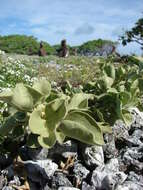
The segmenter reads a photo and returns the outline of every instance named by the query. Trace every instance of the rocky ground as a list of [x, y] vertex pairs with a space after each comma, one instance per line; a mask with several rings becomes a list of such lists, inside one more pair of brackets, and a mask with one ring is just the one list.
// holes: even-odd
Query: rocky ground
[[25, 190], [29, 188], [28, 183], [31, 190], [76, 190], [80, 189], [85, 190], [143, 190], [143, 116], [137, 109], [133, 109], [133, 123], [127, 128], [120, 120], [113, 126], [113, 134], [103, 136], [105, 139], [105, 144], [103, 147], [97, 146], [89, 146], [69, 139], [62, 145], [56, 144], [51, 150], [43, 149], [30, 149], [27, 147], [23, 147], [19, 150], [18, 150], [22, 160], [19, 159], [17, 162], [12, 164], [11, 158], [6, 155], [0, 155], [0, 189], [5, 190], [15, 190], [13, 189]]

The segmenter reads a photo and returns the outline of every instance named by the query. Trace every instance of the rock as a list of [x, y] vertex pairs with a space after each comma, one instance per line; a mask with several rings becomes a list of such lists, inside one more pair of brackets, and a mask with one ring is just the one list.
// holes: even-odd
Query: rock
[[119, 171], [119, 163], [117, 158], [113, 158], [109, 160], [107, 164], [106, 164], [104, 169], [107, 173], [110, 172], [114, 173]]
[[139, 129], [143, 129], [143, 112], [140, 112], [138, 108], [132, 108], [131, 110], [133, 117], [133, 121], [131, 125], [131, 128], [135, 129], [134, 130], [138, 128]]
[[[20, 149], [20, 155], [23, 161], [26, 170], [28, 174], [28, 179], [31, 190], [79, 190], [73, 187], [76, 183], [74, 182], [79, 182], [79, 186], [81, 190], [128, 190], [132, 189], [135, 190], [139, 190], [143, 189], [143, 177], [142, 173], [143, 169], [143, 127], [141, 121], [143, 119], [140, 114], [134, 113], [134, 120], [132, 125], [128, 128], [120, 121], [116, 122], [116, 123], [113, 129], [113, 134], [104, 134], [105, 145], [103, 147], [95, 145], [93, 146], [86, 145], [82, 143], [79, 143], [75, 140], [68, 140], [62, 145], [56, 143], [55, 146], [50, 149], [41, 148], [35, 149], [31, 149], [25, 146]], [[7, 185], [14, 185], [20, 186], [22, 182], [20, 177], [15, 176], [13, 169], [13, 165], [12, 164], [0, 172], [0, 189], [9, 190], [13, 190]], [[62, 160], [64, 164], [69, 156], [75, 157], [74, 163], [71, 168], [69, 168], [67, 173], [60, 170], [58, 170], [58, 165]], [[0, 158], [7, 159], [6, 155]], [[72, 67], [68, 68], [72, 70]], [[105, 163], [103, 162], [105, 157]], [[123, 166], [125, 168], [120, 168]], [[124, 170], [126, 173], [125, 175]]]
[[116, 172], [118, 173], [109, 174], [104, 177], [102, 181], [101, 188], [105, 189], [106, 190], [114, 190], [117, 185], [124, 184], [122, 183], [126, 180], [127, 176], [127, 175], [122, 172]]
[[97, 188], [101, 189], [110, 190], [115, 189], [115, 187], [119, 184], [121, 184], [126, 180], [127, 176], [127, 175], [122, 172], [119, 171], [119, 164], [117, 159], [112, 159], [103, 167], [99, 167], [94, 170], [92, 174], [91, 181], [91, 185]]
[[[51, 189], [48, 185], [47, 183], [43, 189], [44, 190], [51, 190]], [[35, 189], [34, 188], [34, 190], [35, 190]]]
[[138, 185], [140, 184], [136, 184], [133, 182], [127, 181], [122, 185], [117, 186], [116, 190], [142, 190], [143, 189], [143, 185], [142, 184]]
[[12, 180], [14, 178], [14, 174], [13, 165], [10, 165], [10, 166], [6, 168], [6, 169], [1, 171], [2, 174], [7, 177], [8, 180]]
[[52, 179], [52, 189], [57, 189], [57, 188], [62, 186], [65, 187], [63, 186], [68, 187], [72, 187], [72, 184], [68, 179], [63, 173], [58, 173], [54, 175]]
[[15, 189], [9, 186], [5, 186], [5, 188], [4, 186], [2, 190], [15, 190]]
[[39, 190], [40, 189], [40, 185], [36, 183], [31, 181], [32, 180], [28, 180], [29, 186], [30, 186], [30, 190]]
[[138, 184], [143, 184], [143, 175], [141, 175], [143, 174], [139, 175], [134, 172], [133, 171], [129, 172], [129, 174], [127, 180]]
[[[101, 171], [94, 170], [92, 174], [91, 181], [91, 185], [96, 188], [102, 187], [101, 186], [101, 184], [104, 177]], [[105, 174], [104, 173], [104, 175], [105, 175]]]
[[51, 188], [47, 185], [49, 184], [45, 184], [39, 185], [41, 184], [33, 182], [30, 180], [28, 180], [30, 188], [30, 190], [51, 190]]
[[113, 127], [113, 132], [116, 139], [124, 139], [122, 140], [126, 139], [125, 140], [129, 138], [129, 136], [128, 132], [129, 128], [122, 122], [124, 121], [119, 120], [117, 121], [116, 122]]
[[[124, 186], [120, 185], [116, 187], [116, 190], [131, 190], [126, 186]], [[132, 190], [133, 190], [133, 189], [132, 188]]]
[[133, 147], [131, 148], [127, 148], [127, 149], [124, 154], [122, 160], [123, 158], [123, 161], [128, 168], [129, 168], [129, 167], [133, 169], [131, 170], [137, 171], [138, 171], [138, 172], [143, 170], [143, 164], [142, 159], [143, 161], [143, 154], [141, 150], [140, 152], [140, 147]]
[[94, 167], [95, 169], [95, 167], [104, 165], [104, 159], [103, 150], [102, 146], [95, 145], [91, 146], [87, 145], [83, 145], [82, 148], [82, 153], [84, 160], [87, 165], [87, 166], [92, 167]]
[[12, 165], [12, 157], [6, 154], [0, 154], [0, 168], [4, 168], [10, 165], [11, 163]]
[[58, 190], [80, 190], [78, 188], [68, 187], [59, 187]]
[[74, 165], [73, 173], [75, 174], [75, 177], [81, 181], [87, 177], [87, 175], [91, 172], [85, 168], [81, 163], [76, 162]]
[[102, 181], [102, 183], [100, 187], [100, 188], [106, 190], [114, 190], [115, 189], [116, 181], [113, 177], [113, 175], [107, 175], [107, 177], [106, 175]]
[[43, 160], [47, 159], [48, 153], [48, 149], [44, 148], [30, 148], [26, 146], [25, 146], [21, 148], [20, 151], [20, 155], [23, 161], [24, 160], [35, 160], [33, 161], [39, 160]]
[[12, 185], [20, 186], [21, 184], [20, 180], [18, 176], [14, 176], [13, 181], [12, 179], [9, 183], [9, 185], [13, 186]]
[[52, 161], [47, 159], [48, 160], [40, 160], [36, 162], [32, 161], [24, 161], [24, 164], [28, 174], [29, 179], [30, 179], [34, 182], [39, 182], [41, 184], [45, 182], [43, 181], [45, 181], [52, 177], [57, 169], [58, 169], [58, 165], [53, 162]]
[[13, 188], [9, 186], [6, 186], [1, 189], [3, 190], [15, 190]]
[[80, 189], [85, 190], [96, 190], [95, 187], [90, 185], [85, 182], [82, 183], [82, 188]]
[[119, 55], [116, 51], [116, 47], [114, 45], [110, 44], [105, 44], [105, 45], [97, 49], [97, 47], [95, 50], [91, 50], [85, 49], [87, 50], [82, 50], [80, 51], [80, 55], [85, 56], [91, 57], [92, 56], [103, 56], [101, 57], [107, 58], [107, 56], [112, 55], [114, 53], [116, 56]]
[[56, 158], [56, 160], [58, 156], [63, 156], [64, 158], [68, 158], [69, 156], [73, 156], [73, 157], [77, 156], [77, 144], [76, 142], [72, 140], [69, 140], [65, 142], [61, 145], [57, 143], [50, 149], [48, 154], [48, 158]]
[[104, 57], [106, 57], [112, 54], [113, 52], [113, 50], [114, 46], [109, 44], [106, 44], [102, 47], [101, 52], [100, 54]]
[[114, 177], [116, 180], [117, 184], [123, 184], [126, 179], [127, 179], [127, 175], [123, 172], [117, 172], [117, 174], [116, 172]]
[[142, 140], [143, 138], [143, 131], [139, 129], [138, 129], [136, 130], [135, 130], [131, 136], [127, 139], [127, 145], [130, 147], [135, 147], [139, 146], [143, 144]]
[[100, 172], [95, 170], [92, 175], [91, 181], [91, 185], [96, 188], [102, 189], [109, 190], [115, 189], [116, 186], [120, 184], [124, 184], [122, 183], [126, 180], [127, 176], [127, 175], [122, 172], [111, 173], [113, 172], [106, 173], [105, 170], [104, 170]]
[[109, 159], [113, 158], [118, 155], [118, 150], [116, 149], [115, 142], [115, 138], [113, 134], [106, 134], [104, 137], [105, 145], [103, 145], [103, 149], [105, 157], [107, 158], [105, 159]]

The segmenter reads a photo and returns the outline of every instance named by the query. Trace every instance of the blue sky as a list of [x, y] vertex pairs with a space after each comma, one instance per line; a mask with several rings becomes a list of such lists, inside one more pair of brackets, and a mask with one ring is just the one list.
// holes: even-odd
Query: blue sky
[[[99, 38], [106, 39], [114, 40], [118, 40], [119, 35], [120, 35], [127, 29], [131, 28], [137, 20], [139, 18], [142, 16], [143, 8], [143, 0], [52, 0], [0, 0], [0, 35], [17, 34], [22, 34], [33, 35], [40, 40], [44, 40], [51, 44], [55, 44], [60, 43], [61, 39], [66, 38], [68, 43], [71, 45], [77, 45], [87, 41]], [[119, 47], [121, 52], [136, 53], [140, 53], [139, 47], [135, 44], [133, 44], [126, 47], [127, 48]]]

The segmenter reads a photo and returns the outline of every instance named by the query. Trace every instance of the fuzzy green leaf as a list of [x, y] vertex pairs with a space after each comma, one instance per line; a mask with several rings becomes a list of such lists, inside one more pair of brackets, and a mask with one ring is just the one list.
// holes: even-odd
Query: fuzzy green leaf
[[68, 112], [69, 110], [80, 109], [87, 109], [88, 107], [88, 99], [92, 99], [95, 97], [91, 94], [79, 93], [75, 94], [74, 94], [70, 101], [68, 105]]
[[127, 110], [122, 110], [122, 118], [126, 125], [129, 126], [132, 122], [133, 121], [132, 118], [133, 120], [131, 113]]
[[73, 111], [69, 113], [66, 118], [62, 121], [60, 126], [59, 126], [58, 130], [65, 134], [67, 136], [78, 140], [85, 143], [93, 145], [95, 144], [99, 144], [100, 145], [104, 144], [103, 136], [100, 128], [93, 118], [87, 114], [82, 112], [77, 111]]
[[112, 133], [112, 129], [110, 125], [108, 123], [102, 122], [97, 122], [100, 128], [103, 133]]
[[113, 79], [115, 79], [115, 67], [114, 66], [110, 64], [106, 64], [104, 67], [103, 72], [109, 77]]
[[0, 95], [0, 100], [1, 100], [8, 103], [11, 102], [12, 97], [13, 93], [12, 91], [4, 91], [6, 92], [1, 92]]
[[121, 102], [119, 98], [118, 99], [118, 94], [116, 93], [106, 93], [104, 94], [103, 94], [96, 99], [96, 105], [95, 109], [98, 109], [102, 114], [105, 122], [111, 124], [109, 125], [113, 125], [114, 124], [116, 120], [121, 118]]
[[51, 86], [49, 82], [45, 79], [43, 79], [39, 80], [37, 83], [36, 81], [32, 87], [41, 94], [47, 97], [50, 95], [51, 90]]
[[67, 111], [66, 106], [66, 102], [65, 100], [61, 98], [58, 98], [53, 101], [47, 104], [45, 108], [45, 115], [46, 123], [48, 127], [49, 130], [53, 130], [55, 129], [57, 124], [65, 117]]
[[19, 113], [15, 113], [14, 115], [8, 117], [4, 124], [0, 127], [0, 134], [1, 136], [5, 136], [10, 132], [16, 127], [19, 127], [22, 123], [17, 119], [18, 115], [17, 114]]
[[45, 137], [41, 136], [38, 137], [38, 141], [41, 146], [47, 148], [51, 148], [56, 142], [56, 136], [54, 132], [53, 131], [51, 132], [50, 130], [49, 137]]
[[139, 78], [139, 88], [142, 93], [143, 91], [143, 78]]
[[43, 105], [39, 105], [41, 106], [38, 106], [38, 108], [34, 110], [30, 116], [29, 123], [30, 130], [31, 130], [33, 134], [43, 135], [44, 137], [44, 135], [47, 136], [49, 135], [48, 129], [46, 123], [46, 121], [43, 117], [42, 119], [42, 114], [45, 114], [45, 111]]
[[103, 76], [102, 77], [102, 78], [98, 80], [98, 84], [99, 84], [101, 89], [104, 91], [105, 91], [110, 88], [111, 88], [112, 84], [113, 86], [114, 80], [112, 78], [105, 75]]
[[33, 107], [33, 101], [32, 97], [25, 86], [21, 83], [19, 84], [17, 84], [13, 91], [13, 95], [12, 97], [11, 104], [17, 108], [24, 111], [31, 111]]
[[43, 95], [33, 88], [27, 85], [24, 86], [27, 88], [27, 89], [29, 93], [32, 97], [33, 101], [33, 104], [36, 105], [41, 102], [41, 101], [43, 97]]

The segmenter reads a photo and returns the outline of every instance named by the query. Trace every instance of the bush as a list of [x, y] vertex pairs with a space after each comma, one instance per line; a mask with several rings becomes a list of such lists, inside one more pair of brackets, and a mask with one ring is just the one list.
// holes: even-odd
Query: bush
[[89, 51], [94, 52], [92, 51], [97, 51], [103, 47], [103, 46], [107, 44], [111, 45], [115, 45], [115, 42], [114, 42], [107, 40], [97, 39], [99, 40], [95, 40], [89, 41], [87, 42], [82, 44], [82, 45], [78, 47], [78, 52], [82, 52]]
[[[40, 46], [38, 41], [35, 37], [31, 36], [21, 35], [10, 35], [8, 36], [0, 36], [0, 49], [6, 52], [7, 53], [11, 53], [24, 54], [28, 54], [32, 55], [37, 54]], [[53, 54], [54, 52], [54, 48], [51, 47], [47, 42], [43, 42], [43, 44], [47, 54]]]

